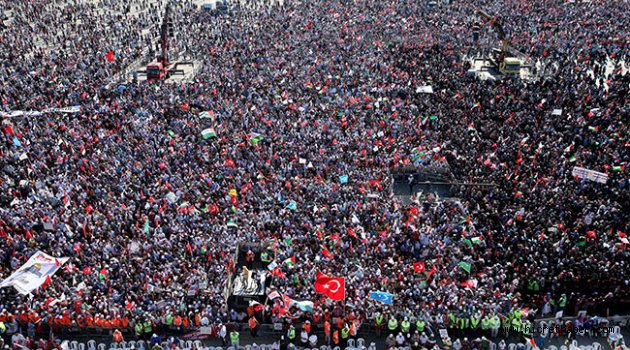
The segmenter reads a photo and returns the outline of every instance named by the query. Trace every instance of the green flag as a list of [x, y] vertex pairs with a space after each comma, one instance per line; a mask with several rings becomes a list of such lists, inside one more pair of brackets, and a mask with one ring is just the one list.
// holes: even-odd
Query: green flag
[[233, 220], [229, 220], [227, 224], [227, 227], [237, 227], [237, 225]]
[[145, 233], [148, 233], [149, 231], [150, 226], [149, 225], [149, 221], [148, 217], [147, 217], [144, 224], [144, 229]]
[[465, 238], [463, 239], [463, 243], [467, 245], [469, 247], [473, 246], [472, 245], [472, 242], [469, 240]]
[[477, 237], [473, 237], [471, 240], [473, 244], [480, 244], [482, 240], [481, 236]]
[[470, 263], [466, 262], [459, 262], [458, 264], [460, 268], [467, 272], [468, 273], [470, 273], [471, 265]]
[[251, 133], [250, 136], [250, 142], [255, 146], [261, 141], [264, 139], [264, 136], [261, 135], [256, 133]]

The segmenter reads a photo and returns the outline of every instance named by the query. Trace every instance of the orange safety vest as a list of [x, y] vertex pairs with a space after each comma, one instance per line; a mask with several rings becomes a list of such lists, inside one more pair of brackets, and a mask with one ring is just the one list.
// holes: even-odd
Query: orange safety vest
[[86, 321], [87, 327], [94, 327], [94, 318], [90, 315], [88, 314], [86, 317]]
[[3, 323], [7, 321], [7, 315], [3, 314], [1, 315], [0, 316], [0, 322], [4, 322]]
[[182, 320], [181, 316], [178, 315], [174, 317], [173, 324], [175, 326], [181, 326], [182, 324]]
[[113, 334], [113, 336], [114, 342], [119, 343], [123, 341], [123, 339], [122, 335], [120, 331], [115, 331]]
[[85, 317], [77, 317], [76, 322], [77, 322], [77, 326], [81, 328], [85, 328], [86, 326], [86, 321]]
[[315, 324], [320, 323], [322, 315], [320, 313], [315, 313], [313, 316], [313, 320]]
[[356, 327], [355, 329], [354, 323], [350, 323], [349, 330], [350, 335], [352, 336], [356, 336], [357, 332], [356, 331]]
[[194, 322], [195, 326], [199, 327], [200, 326], [201, 316], [199, 313], [195, 315], [195, 317]]
[[250, 329], [252, 329], [256, 328], [256, 327], [258, 323], [255, 318], [250, 318], [248, 322], [249, 324]]
[[303, 329], [309, 334], [311, 333], [311, 325], [308, 323], [304, 323], [303, 325]]
[[339, 344], [339, 332], [340, 331], [336, 330], [333, 332], [333, 336], [332, 338], [333, 342], [335, 345]]
[[127, 317], [124, 317], [120, 319], [121, 327], [119, 328], [127, 329], [129, 326], [129, 321]]
[[118, 318], [113, 318], [115, 319], [112, 319], [110, 324], [112, 328], [118, 329], [119, 327], [120, 329], [120, 322]]
[[107, 319], [103, 320], [103, 322], [102, 327], [105, 328], [111, 328], [112, 324], [111, 320]]
[[190, 325], [190, 321], [188, 317], [184, 317], [182, 321], [182, 324], [185, 329], [188, 329]]
[[330, 322], [326, 321], [324, 324], [324, 331], [326, 335], [329, 335], [331, 332], [331, 326]]
[[344, 319], [343, 317], [339, 317], [337, 321], [337, 328], [341, 329], [342, 328], [344, 327]]
[[95, 317], [94, 320], [94, 326], [97, 328], [102, 328], [103, 326], [103, 319], [99, 317]]

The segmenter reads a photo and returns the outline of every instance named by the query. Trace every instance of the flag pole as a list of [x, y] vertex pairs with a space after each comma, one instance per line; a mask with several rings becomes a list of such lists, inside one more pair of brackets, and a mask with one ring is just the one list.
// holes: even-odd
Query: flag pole
[[346, 318], [346, 293], [345, 278], [343, 279], [344, 283], [344, 291], [343, 306], [343, 310], [344, 318]]

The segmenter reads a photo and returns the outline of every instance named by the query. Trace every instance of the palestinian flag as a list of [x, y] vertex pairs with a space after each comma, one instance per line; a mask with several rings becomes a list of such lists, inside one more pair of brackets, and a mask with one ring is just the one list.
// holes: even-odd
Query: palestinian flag
[[312, 312], [314, 307], [314, 303], [311, 301], [300, 301], [292, 299], [291, 300], [289, 306], [290, 307], [296, 307], [302, 311], [307, 312]]
[[235, 220], [229, 220], [227, 224], [227, 227], [232, 227], [236, 228], [237, 226], [237, 224], [233, 221]]
[[459, 221], [459, 223], [460, 225], [465, 223], [470, 225], [471, 221], [470, 215], [465, 216], [467, 217], [461, 218], [463, 219]]
[[99, 278], [100, 280], [104, 280], [108, 278], [108, 273], [106, 269], [104, 268], [102, 268], [99, 273]]
[[249, 138], [250, 142], [255, 146], [261, 141], [265, 138], [261, 135], [253, 132], [254, 133], [250, 133]]
[[292, 256], [292, 257], [285, 259], [283, 263], [289, 267], [289, 268], [293, 268], [296, 262], [296, 260], [295, 256]]
[[204, 111], [199, 114], [199, 118], [204, 119], [212, 119], [212, 118], [214, 114], [212, 111]]
[[471, 242], [474, 244], [480, 244], [482, 240], [482, 237], [480, 236], [478, 237], [473, 237], [471, 238]]
[[215, 131], [213, 127], [209, 127], [211, 128], [204, 129], [201, 134], [203, 139], [207, 139], [216, 137], [217, 136]]

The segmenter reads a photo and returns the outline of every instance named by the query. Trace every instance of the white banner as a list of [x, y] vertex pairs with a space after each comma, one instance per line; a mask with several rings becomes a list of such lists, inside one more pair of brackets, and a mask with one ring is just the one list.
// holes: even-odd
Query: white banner
[[431, 94], [434, 92], [432, 86], [420, 86], [416, 88], [416, 93], [427, 93]]
[[51, 276], [70, 258], [56, 258], [39, 251], [32, 255], [26, 263], [0, 284], [0, 288], [13, 286], [18, 292], [24, 295], [28, 294], [42, 285], [46, 281], [47, 277]]
[[8, 113], [0, 111], [0, 116], [5, 117], [10, 117], [33, 116], [40, 116], [45, 113], [56, 113], [54, 112], [63, 113], [79, 113], [82, 107], [78, 105], [74, 106], [59, 108], [48, 108], [42, 111], [11, 111], [11, 113]]
[[608, 178], [607, 174], [579, 167], [574, 167], [572, 171], [572, 175], [584, 179], [588, 179], [588, 180], [604, 184], [607, 182]]

